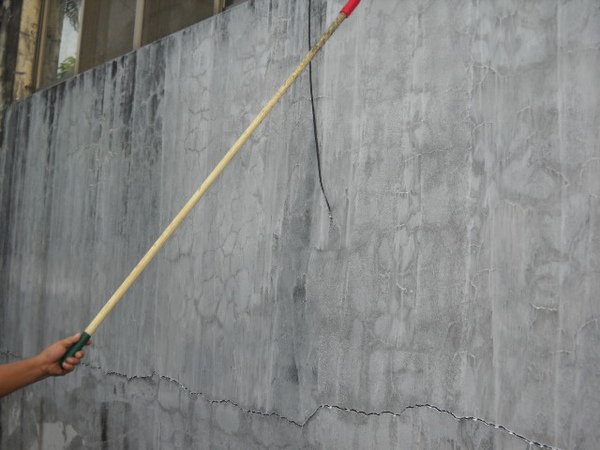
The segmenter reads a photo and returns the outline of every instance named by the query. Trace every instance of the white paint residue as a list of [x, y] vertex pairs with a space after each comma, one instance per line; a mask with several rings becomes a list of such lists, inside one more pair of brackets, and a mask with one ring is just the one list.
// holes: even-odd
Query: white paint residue
[[[65, 425], [59, 422], [53, 423], [42, 423], [41, 428], [38, 433], [41, 437], [41, 442], [45, 450], [62, 450], [68, 447], [72, 441], [78, 434], [71, 425]], [[39, 447], [39, 442], [36, 442], [31, 448], [31, 450], [38, 449]], [[38, 424], [38, 430], [40, 427]]]

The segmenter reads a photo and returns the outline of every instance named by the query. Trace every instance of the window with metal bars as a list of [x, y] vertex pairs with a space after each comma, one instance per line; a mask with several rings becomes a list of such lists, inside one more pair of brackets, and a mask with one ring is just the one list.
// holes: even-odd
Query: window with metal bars
[[22, 13], [14, 90], [16, 100], [22, 98], [37, 90], [48, 86], [175, 32], [242, 2], [247, 0], [23, 0]]

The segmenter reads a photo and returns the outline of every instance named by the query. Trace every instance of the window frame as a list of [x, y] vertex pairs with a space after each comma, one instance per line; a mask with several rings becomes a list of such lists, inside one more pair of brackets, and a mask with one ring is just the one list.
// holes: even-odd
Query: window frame
[[[22, 7], [22, 19], [20, 25], [19, 50], [17, 58], [17, 68], [13, 90], [15, 99], [20, 100], [38, 91], [62, 82], [70, 77], [44, 84], [44, 70], [47, 54], [49, 17], [51, 5], [54, 0], [23, 0]], [[147, 0], [136, 0], [132, 44], [132, 51], [136, 50], [147, 44], [143, 44], [144, 16]], [[73, 75], [81, 74], [81, 64], [82, 38], [86, 28], [86, 4], [91, 0], [81, 0], [81, 5], [78, 14], [79, 31], [78, 36], [75, 67]], [[213, 16], [226, 10], [227, 0], [213, 0]], [[24, 29], [32, 31], [26, 38], [22, 36]], [[83, 70], [87, 70], [100, 64], [94, 64]], [[35, 20], [37, 15], [37, 25]]]

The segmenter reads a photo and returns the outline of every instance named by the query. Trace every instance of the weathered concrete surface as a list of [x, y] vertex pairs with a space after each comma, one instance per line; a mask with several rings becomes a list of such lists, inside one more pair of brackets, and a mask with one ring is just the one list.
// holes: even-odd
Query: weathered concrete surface
[[[600, 9], [596, 1], [366, 1], [332, 39], [314, 66], [325, 185], [334, 209], [331, 225], [318, 186], [307, 79], [304, 75], [95, 337], [88, 365], [66, 379], [49, 380], [1, 400], [2, 448], [268, 448], [534, 448], [540, 444], [563, 448], [595, 448], [600, 439], [600, 207]], [[31, 353], [88, 322], [306, 50], [307, 2], [254, 0], [10, 107], [1, 157], [2, 243], [0, 346], [6, 359]], [[322, 30], [344, 2], [314, 1], [314, 22]]]

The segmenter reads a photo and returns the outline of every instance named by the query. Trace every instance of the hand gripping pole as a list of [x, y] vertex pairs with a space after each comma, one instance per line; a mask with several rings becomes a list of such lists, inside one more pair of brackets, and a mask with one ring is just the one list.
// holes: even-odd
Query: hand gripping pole
[[150, 263], [204, 195], [213, 184], [236, 155], [300, 75], [342, 23], [354, 10], [361, 0], [349, 0], [333, 22], [284, 83], [258, 114], [196, 191], [126, 278], [113, 294], [81, 335], [80, 340], [70, 348], [61, 360], [61, 365], [70, 357], [74, 356], [86, 343]]

